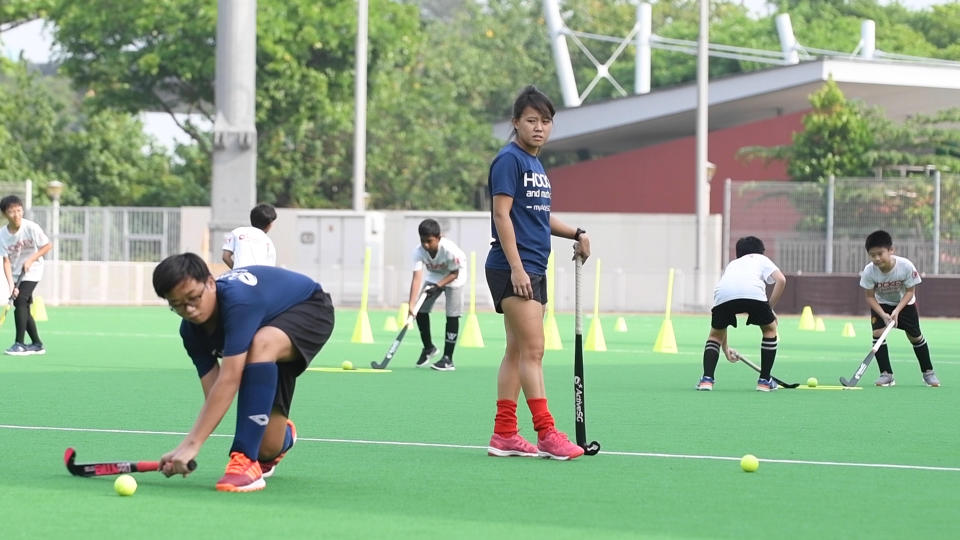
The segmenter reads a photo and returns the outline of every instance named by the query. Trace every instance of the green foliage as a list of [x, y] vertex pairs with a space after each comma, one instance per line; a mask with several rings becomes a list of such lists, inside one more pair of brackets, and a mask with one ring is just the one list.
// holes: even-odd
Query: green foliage
[[867, 154], [873, 143], [871, 132], [858, 107], [847, 101], [835, 82], [831, 79], [819, 90], [809, 97], [814, 110], [803, 118], [804, 130], [794, 135], [792, 156], [788, 164], [788, 172], [793, 180], [808, 181], [824, 181], [830, 176], [855, 176], [868, 175], [872, 164]]
[[[210, 130], [188, 122], [182, 126], [196, 144], [177, 148], [172, 157], [140, 135], [134, 115], [140, 111], [193, 112], [212, 123], [217, 3], [180, 0], [121, 2], [114, 0], [11, 0], [0, 3], [0, 29], [42, 16], [55, 25], [62, 72], [73, 83], [73, 92], [55, 77], [33, 78], [8, 70], [0, 96], [0, 172], [16, 177], [29, 176], [40, 184], [54, 176], [68, 180], [76, 204], [204, 204], [208, 198], [212, 148]], [[561, 99], [540, 0], [370, 0], [367, 150], [367, 187], [371, 208], [473, 208], [485, 185], [488, 162], [507, 134], [490, 135], [489, 123], [506, 118], [517, 90], [533, 82], [560, 104]], [[282, 206], [342, 208], [352, 205], [355, 3], [336, 0], [258, 1], [257, 70], [258, 198]], [[798, 40], [805, 46], [852, 51], [858, 39], [860, 21], [868, 16], [877, 22], [878, 49], [892, 52], [960, 59], [960, 7], [956, 2], [915, 12], [898, 5], [881, 5], [878, 0], [787, 0], [777, 4], [790, 13]], [[905, 162], [908, 156], [947, 165], [956, 148], [948, 131], [912, 145], [897, 129], [864, 129], [877, 117], [867, 109], [848, 104], [835, 111], [828, 92], [818, 116], [811, 117], [799, 146], [765, 150], [764, 157], [791, 157], [798, 178], [817, 179], [826, 174], [862, 174], [875, 164]], [[753, 18], [738, 1], [711, 1], [711, 42], [775, 50], [779, 47], [772, 16]], [[603, 35], [626, 36], [636, 20], [634, 0], [563, 0], [562, 8], [571, 29]], [[661, 36], [690, 40], [698, 38], [698, 0], [663, 0], [653, 5], [654, 31]], [[695, 56], [654, 50], [653, 87], [690, 83], [695, 77]], [[630, 44], [611, 67], [611, 76], [632, 93], [634, 48]], [[712, 77], [767, 67], [751, 62], [713, 58], [709, 66]], [[569, 41], [580, 91], [597, 72], [585, 54]], [[606, 61], [618, 44], [581, 38], [597, 60]], [[620, 96], [612, 84], [603, 80], [587, 100], [597, 101]], [[553, 164], [580, 158], [547, 154]], [[919, 133], [928, 127], [911, 124], [902, 127]]]

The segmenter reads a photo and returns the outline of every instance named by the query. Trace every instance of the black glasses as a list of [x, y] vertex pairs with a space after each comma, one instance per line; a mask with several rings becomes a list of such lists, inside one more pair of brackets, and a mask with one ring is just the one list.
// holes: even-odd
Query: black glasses
[[202, 287], [198, 293], [190, 295], [182, 302], [174, 303], [172, 302], [168, 302], [169, 309], [174, 312], [179, 313], [183, 313], [188, 308], [197, 309], [207, 288], [207, 284], [203, 284]]

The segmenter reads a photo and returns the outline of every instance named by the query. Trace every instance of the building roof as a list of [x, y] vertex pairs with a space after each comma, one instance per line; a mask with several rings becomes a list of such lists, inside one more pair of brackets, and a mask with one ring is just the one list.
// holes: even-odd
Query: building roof
[[[810, 109], [809, 95], [817, 90], [832, 76], [846, 96], [882, 108], [889, 119], [900, 120], [915, 114], [930, 114], [960, 104], [960, 66], [880, 61], [859, 59], [823, 58], [798, 64], [733, 75], [709, 81], [709, 130], [726, 128]], [[618, 98], [559, 111], [547, 151], [587, 151], [592, 158], [614, 154], [695, 134], [697, 91], [695, 82], [684, 85], [655, 90], [648, 94]], [[494, 136], [504, 138], [510, 131], [510, 121], [494, 124]]]

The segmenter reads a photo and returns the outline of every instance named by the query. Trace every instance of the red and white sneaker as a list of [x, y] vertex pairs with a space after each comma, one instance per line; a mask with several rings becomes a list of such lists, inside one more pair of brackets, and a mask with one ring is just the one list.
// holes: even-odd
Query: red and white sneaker
[[287, 419], [286, 423], [291, 432], [293, 443], [288, 449], [270, 461], [261, 461], [259, 462], [262, 472], [263, 478], [270, 478], [274, 473], [276, 467], [286, 454], [293, 446], [296, 442], [297, 436], [296, 428], [293, 422], [289, 419]]
[[498, 434], [494, 433], [490, 441], [488, 448], [488, 455], [498, 457], [509, 457], [513, 456], [526, 457], [538, 457], [538, 448], [526, 440], [518, 433], [516, 433], [509, 437], [504, 437]]
[[262, 490], [266, 485], [258, 460], [252, 460], [241, 452], [232, 452], [224, 476], [217, 482], [216, 487], [217, 491], [244, 492]]
[[538, 439], [538, 455], [541, 457], [560, 460], [565, 460], [574, 459], [584, 454], [584, 449], [570, 441], [565, 434], [554, 429], [550, 429], [549, 431], [542, 433]]

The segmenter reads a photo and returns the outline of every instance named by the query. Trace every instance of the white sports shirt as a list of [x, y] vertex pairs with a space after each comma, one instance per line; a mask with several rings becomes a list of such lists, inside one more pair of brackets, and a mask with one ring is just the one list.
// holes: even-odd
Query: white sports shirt
[[729, 262], [715, 288], [714, 293], [714, 306], [736, 299], [749, 299], [761, 301], [767, 301], [766, 290], [766, 284], [772, 284], [776, 281], [772, 277], [773, 273], [780, 269], [765, 255], [754, 253], [742, 256]]
[[432, 257], [422, 246], [418, 245], [413, 252], [413, 271], [424, 270], [425, 274], [425, 282], [436, 283], [454, 271], [459, 270], [458, 278], [446, 286], [451, 287], [461, 287], [466, 281], [465, 257], [464, 253], [452, 240], [442, 237], [439, 242], [436, 256]]
[[[8, 226], [2, 226], [0, 233], [0, 247], [2, 247], [4, 256], [10, 260], [12, 273], [14, 281], [18, 279], [22, 269], [24, 261], [50, 242], [48, 237], [37, 223], [23, 218], [20, 229], [15, 233], [10, 232]], [[43, 275], [44, 267], [44, 260], [41, 256], [31, 266], [24, 277], [24, 281], [40, 281]]]
[[[873, 289], [878, 303], [894, 306], [898, 305], [905, 293], [907, 288], [915, 286], [921, 282], [920, 276], [914, 265], [909, 259], [893, 255], [894, 265], [890, 272], [884, 273], [871, 262], [866, 265], [860, 276], [860, 286], [865, 289]], [[908, 302], [909, 306], [915, 302], [916, 295]]]
[[276, 266], [276, 252], [273, 242], [265, 232], [258, 228], [250, 226], [236, 228], [226, 235], [222, 249], [233, 253], [234, 269], [254, 265]]

